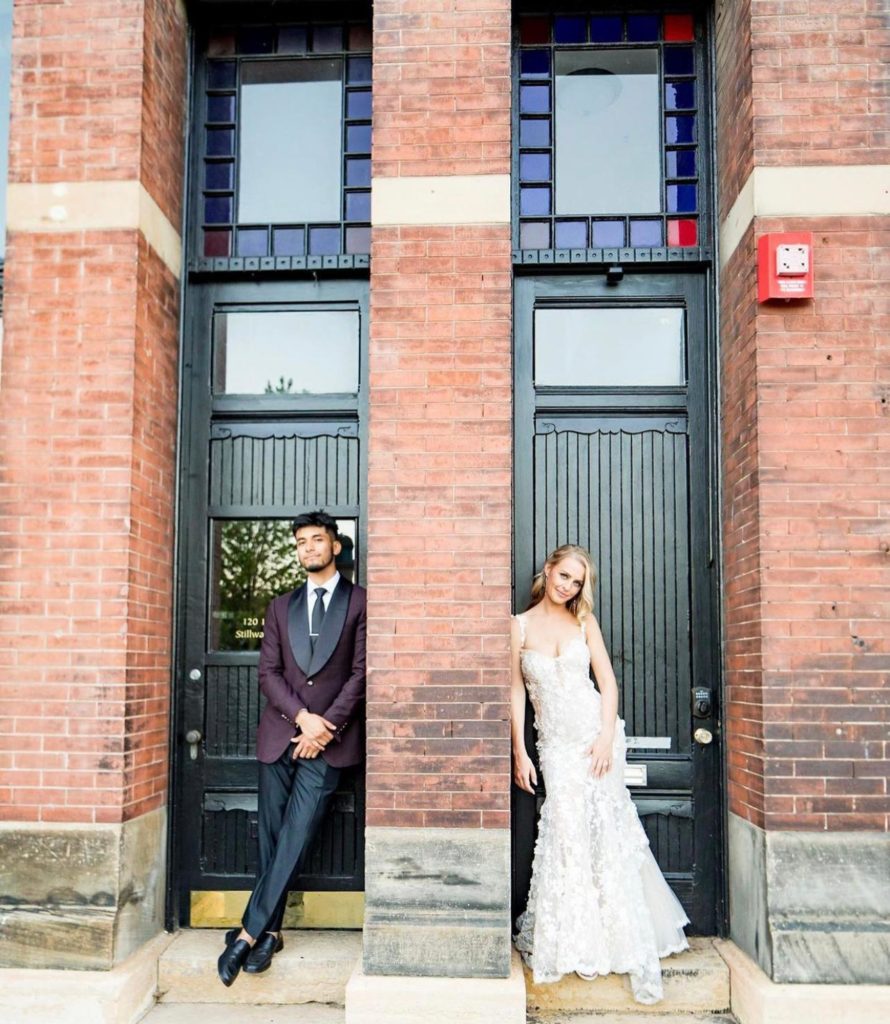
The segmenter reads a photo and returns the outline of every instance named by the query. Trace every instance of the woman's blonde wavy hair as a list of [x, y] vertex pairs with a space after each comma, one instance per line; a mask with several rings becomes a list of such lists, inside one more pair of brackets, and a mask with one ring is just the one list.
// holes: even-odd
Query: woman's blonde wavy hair
[[585, 577], [579, 593], [567, 603], [567, 608], [581, 623], [593, 611], [593, 587], [596, 581], [596, 568], [588, 551], [581, 546], [570, 544], [565, 544], [553, 550], [547, 558], [543, 567], [534, 577], [528, 609], [532, 608], [543, 599], [545, 591], [545, 574], [562, 560], [569, 557], [575, 558], [585, 566]]

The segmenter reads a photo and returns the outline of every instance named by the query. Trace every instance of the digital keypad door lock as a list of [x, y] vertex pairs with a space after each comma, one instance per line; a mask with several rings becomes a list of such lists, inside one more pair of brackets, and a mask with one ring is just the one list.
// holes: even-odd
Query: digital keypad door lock
[[693, 693], [693, 716], [698, 719], [705, 719], [711, 717], [712, 713], [712, 698], [711, 689], [704, 687], [695, 687]]

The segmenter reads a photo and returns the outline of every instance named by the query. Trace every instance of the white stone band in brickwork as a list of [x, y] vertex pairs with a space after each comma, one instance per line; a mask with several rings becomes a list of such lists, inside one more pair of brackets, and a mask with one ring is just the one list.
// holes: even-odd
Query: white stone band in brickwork
[[28, 183], [10, 183], [7, 188], [7, 226], [9, 231], [57, 233], [76, 231], [138, 230], [175, 277], [180, 277], [182, 257], [181, 236], [139, 181], [89, 181], [84, 182]]
[[445, 175], [424, 177], [374, 177], [372, 183], [372, 223], [376, 226], [431, 225], [509, 224], [511, 219], [510, 186], [510, 175]]
[[755, 167], [739, 194], [720, 230], [720, 258], [722, 266], [728, 261], [755, 217], [835, 217], [890, 214], [890, 165], [820, 166]]

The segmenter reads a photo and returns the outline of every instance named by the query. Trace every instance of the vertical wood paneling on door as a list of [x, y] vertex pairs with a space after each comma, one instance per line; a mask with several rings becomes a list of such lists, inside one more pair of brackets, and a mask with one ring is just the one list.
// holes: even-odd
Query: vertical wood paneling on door
[[677, 714], [685, 707], [691, 681], [689, 616], [690, 612], [687, 491], [687, 434], [670, 430], [625, 430], [620, 428], [590, 432], [549, 429], [534, 436], [535, 507], [534, 511], [535, 565], [540, 565], [550, 550], [562, 543], [578, 543], [590, 550], [597, 564], [596, 611], [619, 680], [622, 697], [621, 711], [631, 735], [671, 736], [673, 753], [688, 751], [689, 739], [681, 729]]

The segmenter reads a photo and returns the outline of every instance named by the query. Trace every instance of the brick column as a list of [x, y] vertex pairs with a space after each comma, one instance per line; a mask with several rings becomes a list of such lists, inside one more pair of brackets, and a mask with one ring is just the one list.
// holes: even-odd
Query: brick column
[[511, 608], [511, 479], [510, 4], [504, 0], [473, 0], [458, 4], [410, 0], [382, 0], [374, 5], [374, 78], [373, 231], [371, 284], [369, 547], [369, 661], [365, 964], [367, 973], [498, 977], [510, 970], [509, 718], [508, 619]]
[[[718, 127], [722, 231], [722, 392], [730, 890], [732, 938], [777, 982], [890, 982], [890, 932], [883, 909], [890, 905], [890, 819], [887, 667], [890, 663], [890, 564], [887, 346], [890, 147], [887, 134], [886, 71], [879, 54], [890, 38], [885, 6], [877, 0], [845, 5], [811, 0], [791, 5], [741, 0], [718, 6]], [[804, 303], [757, 305], [756, 240], [764, 231], [814, 231], [816, 299]]]
[[181, 200], [186, 52], [186, 15], [173, 0], [69, 0], [45, 4], [21, 1], [15, 9], [4, 342], [0, 404], [3, 557], [0, 659], [0, 890], [17, 900], [17, 909], [3, 913], [3, 966], [109, 968], [162, 928], [170, 661]]

